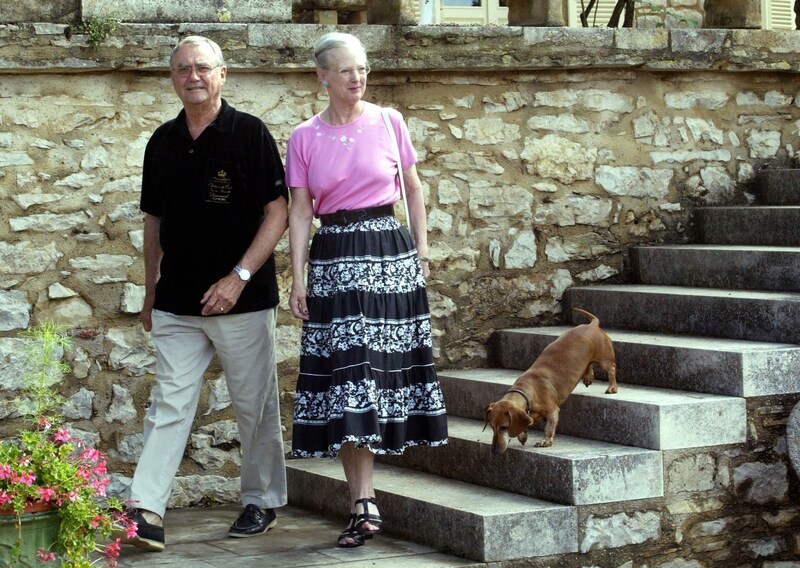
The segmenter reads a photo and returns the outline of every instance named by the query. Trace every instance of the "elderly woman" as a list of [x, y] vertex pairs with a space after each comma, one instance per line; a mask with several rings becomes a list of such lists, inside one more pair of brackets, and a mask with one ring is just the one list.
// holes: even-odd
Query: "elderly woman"
[[[287, 148], [287, 183], [291, 190], [290, 239], [293, 282], [289, 306], [295, 316], [303, 320], [299, 376], [297, 385], [292, 453], [296, 457], [340, 457], [350, 492], [350, 523], [337, 541], [340, 547], [356, 547], [383, 530], [373, 484], [373, 455], [400, 455], [406, 447], [421, 445], [439, 446], [447, 443], [446, 409], [433, 361], [430, 316], [425, 287], [429, 275], [426, 215], [421, 183], [415, 169], [416, 155], [401, 114], [391, 109], [383, 109], [364, 100], [369, 67], [363, 44], [351, 34], [331, 33], [322, 37], [313, 49], [318, 79], [329, 94], [329, 107], [293, 130]], [[413, 237], [394, 215], [393, 204], [401, 198], [398, 170], [404, 179]], [[309, 252], [309, 238], [314, 216], [320, 217], [321, 227], [315, 232]], [[397, 143], [390, 134], [381, 112], [387, 112]]]

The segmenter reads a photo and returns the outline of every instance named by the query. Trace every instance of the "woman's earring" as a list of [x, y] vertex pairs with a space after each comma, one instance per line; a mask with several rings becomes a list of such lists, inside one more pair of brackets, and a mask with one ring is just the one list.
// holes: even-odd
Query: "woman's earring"
[[322, 85], [327, 88], [330, 85], [328, 81], [324, 81], [323, 80]]

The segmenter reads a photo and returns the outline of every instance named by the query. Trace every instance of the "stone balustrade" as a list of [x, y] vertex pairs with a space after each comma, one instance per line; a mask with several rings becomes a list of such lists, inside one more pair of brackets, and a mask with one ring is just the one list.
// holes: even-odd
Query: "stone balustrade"
[[[70, 24], [93, 17], [107, 18], [111, 17], [125, 22], [148, 23], [176, 23], [185, 22], [208, 23], [366, 23], [380, 25], [414, 25], [419, 23], [419, 0], [220, 0], [215, 2], [190, 0], [58, 0], [51, 2], [7, 2], [0, 10], [0, 23], [45, 22]], [[703, 28], [747, 29], [762, 28], [761, 0], [697, 0], [704, 13]], [[508, 0], [509, 24], [515, 26], [561, 27], [566, 25], [566, 0]], [[639, 12], [670, 6], [674, 0], [637, 7]], [[339, 13], [367, 15], [343, 20], [335, 15]], [[686, 0], [681, 0], [674, 9], [678, 10], [687, 5]], [[314, 13], [324, 15], [315, 18]]]

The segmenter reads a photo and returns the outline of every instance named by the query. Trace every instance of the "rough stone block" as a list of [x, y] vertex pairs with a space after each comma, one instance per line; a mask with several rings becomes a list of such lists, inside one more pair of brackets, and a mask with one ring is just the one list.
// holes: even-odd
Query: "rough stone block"
[[366, 6], [368, 23], [375, 25], [418, 25], [417, 7], [419, 3], [415, 0], [367, 0]]
[[46, 2], [39, 0], [8, 0], [0, 3], [0, 23], [44, 22], [57, 23], [74, 23], [79, 16], [81, 4], [80, 0], [50, 0]]
[[324, 25], [336, 25], [338, 22], [338, 14], [336, 10], [314, 10], [314, 23]]
[[292, 21], [292, 0], [222, 0], [218, 2], [198, 2], [194, 0], [120, 0], [116, 3], [105, 0], [81, 0], [83, 17], [88, 18], [92, 16], [104, 17], [114, 17], [126, 22], [168, 23], [189, 22], [258, 23], [287, 23]]
[[[608, 332], [614, 342], [618, 368], [627, 370], [617, 376], [622, 383], [734, 396], [751, 397], [793, 393], [797, 388], [797, 379], [794, 370], [800, 363], [800, 347], [792, 344], [745, 341], [733, 339], [693, 337], [613, 329]], [[495, 337], [495, 363], [502, 367], [521, 370], [526, 369], [544, 348], [569, 328], [562, 326], [527, 328], [499, 331]], [[679, 264], [675, 259], [668, 257], [661, 260], [662, 264]], [[687, 273], [699, 268], [692, 265], [682, 271]], [[710, 266], [719, 266], [707, 260]]]
[[[744, 399], [700, 393], [684, 393], [621, 383], [619, 393], [612, 395], [603, 394], [607, 385], [596, 382], [588, 388], [579, 385], [566, 400], [561, 409], [554, 448], [561, 434], [656, 450], [662, 450], [742, 443], [746, 440], [746, 411]], [[483, 420], [482, 410], [488, 402], [499, 399], [519, 375], [518, 371], [494, 368], [441, 372], [439, 376], [450, 415]], [[543, 428], [543, 422], [534, 427]]]
[[[424, 447], [408, 449], [402, 457], [380, 458], [383, 462], [533, 498], [570, 505], [581, 505], [660, 498], [664, 495], [663, 470], [661, 452], [560, 435], [552, 448], [535, 448], [534, 443], [541, 435], [530, 431], [528, 443], [523, 445], [513, 438], [506, 452], [488, 459], [493, 435], [490, 428], [484, 429], [483, 421], [449, 416], [448, 421], [448, 445], [436, 449], [436, 460]], [[625, 491], [621, 495], [619, 487], [624, 487]], [[481, 467], [473, 467], [480, 462]]]
[[704, 5], [705, 15], [703, 27], [708, 28], [762, 28], [761, 0], [706, 0]]
[[345, 24], [351, 25], [368, 24], [368, 14], [366, 9], [346, 12], [342, 13], [343, 19]]
[[529, 26], [552, 27], [565, 26], [566, 22], [564, 17], [563, 4], [562, 0], [508, 0], [508, 7], [509, 8], [508, 19], [509, 25], [516, 26]]
[[794, 205], [800, 202], [800, 169], [796, 168], [777, 168], [773, 169], [765, 169], [758, 172], [755, 179], [755, 190], [760, 202], [761, 203], [771, 205]]
[[[416, 542], [446, 550], [453, 554], [482, 562], [489, 562], [563, 554], [577, 551], [578, 523], [576, 508], [550, 503], [527, 497], [391, 466], [376, 463], [374, 471], [376, 495], [381, 505], [381, 514], [394, 535], [411, 538]], [[332, 515], [342, 515], [349, 505], [346, 501], [346, 480], [339, 460], [288, 460], [287, 475], [290, 504]]]
[[365, 9], [366, 4], [366, 0], [294, 0], [293, 3], [296, 9], [312, 10], [315, 9], [326, 9], [340, 11], [344, 11], [361, 10]]

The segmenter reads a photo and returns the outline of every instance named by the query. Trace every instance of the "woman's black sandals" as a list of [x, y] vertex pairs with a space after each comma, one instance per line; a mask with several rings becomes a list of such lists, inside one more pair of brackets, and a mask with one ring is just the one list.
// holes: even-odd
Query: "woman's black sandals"
[[[377, 514], [371, 514], [369, 511], [369, 503], [377, 507], [377, 504], [375, 498], [364, 498], [356, 501], [356, 505], [362, 504], [363, 508], [363, 513], [357, 516], [354, 529], [365, 538], [370, 538], [375, 535], [381, 533], [383, 529], [382, 522], [382, 518]], [[377, 528], [373, 529], [367, 529], [363, 527], [367, 523]]]
[[346, 529], [339, 535], [338, 544], [339, 547], [348, 548], [353, 548], [361, 546], [365, 543], [366, 537], [357, 530], [356, 526], [357, 518], [356, 514], [351, 514], [349, 523]]

